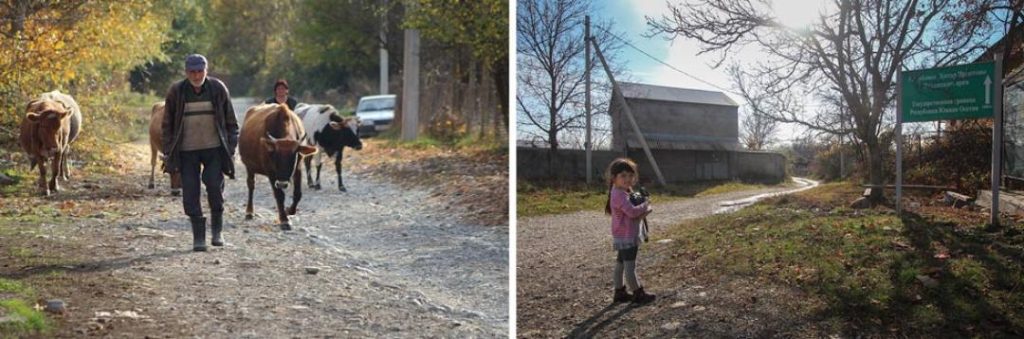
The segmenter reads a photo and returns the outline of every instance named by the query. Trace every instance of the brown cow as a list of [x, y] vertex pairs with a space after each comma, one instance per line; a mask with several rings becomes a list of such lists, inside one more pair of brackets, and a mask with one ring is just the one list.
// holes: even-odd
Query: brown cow
[[[153, 105], [151, 113], [151, 119], [149, 129], [149, 139], [151, 151], [151, 170], [148, 188], [151, 189], [155, 188], [154, 179], [155, 175], [155, 171], [158, 155], [160, 155], [161, 162], [167, 155], [161, 155], [161, 145], [162, 128], [161, 126], [165, 110], [165, 102], [158, 102]], [[170, 175], [171, 194], [175, 196], [179, 195], [181, 191], [181, 181], [180, 172], [172, 172]]]
[[[301, 190], [302, 173], [298, 163], [301, 158], [317, 153], [316, 147], [302, 144], [305, 134], [302, 122], [286, 105], [272, 104], [262, 104], [251, 108], [247, 111], [239, 139], [239, 153], [247, 172], [248, 197], [246, 211], [246, 219], [250, 221], [253, 217], [252, 200], [256, 174], [267, 176], [271, 184], [279, 215], [279, 225], [282, 230], [291, 230], [291, 225], [287, 215], [294, 215], [302, 195]], [[285, 191], [290, 183], [294, 186], [292, 204], [286, 211], [284, 207]]]
[[[56, 91], [41, 94], [39, 98], [31, 101], [27, 106], [27, 113], [21, 124], [19, 142], [22, 148], [28, 155], [30, 159], [30, 169], [38, 165], [40, 172], [38, 184], [44, 195], [59, 191], [58, 176], [65, 180], [70, 179], [70, 170], [67, 162], [67, 158], [70, 152], [70, 145], [76, 140], [80, 130], [82, 118], [80, 108], [72, 97], [55, 90]], [[48, 184], [46, 180], [46, 160], [51, 159], [52, 176]]]

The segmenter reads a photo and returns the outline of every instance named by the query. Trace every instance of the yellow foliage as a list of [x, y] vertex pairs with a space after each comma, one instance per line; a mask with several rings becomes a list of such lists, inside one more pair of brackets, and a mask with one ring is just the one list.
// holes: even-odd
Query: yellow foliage
[[72, 93], [89, 91], [113, 80], [116, 74], [121, 74], [146, 61], [164, 58], [160, 45], [165, 41], [170, 21], [154, 4], [154, 0], [138, 1], [86, 1], [77, 6], [58, 3], [45, 5], [26, 14], [23, 29], [18, 30], [12, 25], [0, 26], [0, 103], [0, 127], [10, 128], [18, 121], [25, 102], [30, 98], [40, 93], [56, 89]]

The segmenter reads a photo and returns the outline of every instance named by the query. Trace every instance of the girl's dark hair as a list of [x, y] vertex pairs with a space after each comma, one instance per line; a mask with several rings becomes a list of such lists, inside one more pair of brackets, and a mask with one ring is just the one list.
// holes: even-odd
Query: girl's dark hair
[[611, 162], [605, 172], [606, 179], [609, 186], [608, 196], [606, 202], [605, 210], [606, 214], [611, 214], [610, 200], [612, 187], [613, 187], [615, 178], [619, 173], [626, 172], [630, 172], [638, 175], [638, 166], [634, 161], [628, 158], [617, 158]]

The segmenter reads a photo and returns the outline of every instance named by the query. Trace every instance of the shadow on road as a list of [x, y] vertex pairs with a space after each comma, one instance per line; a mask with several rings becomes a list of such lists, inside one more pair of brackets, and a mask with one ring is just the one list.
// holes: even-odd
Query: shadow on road
[[591, 338], [595, 336], [612, 323], [624, 315], [637, 308], [634, 304], [626, 304], [622, 309], [617, 312], [613, 313], [602, 320], [603, 317], [618, 306], [617, 302], [606, 306], [587, 319], [574, 326], [573, 331], [566, 337], [571, 338]]
[[70, 263], [52, 264], [37, 266], [32, 266], [24, 268], [20, 271], [7, 274], [5, 278], [16, 279], [23, 279], [31, 276], [47, 274], [52, 272], [75, 273], [86, 273], [99, 272], [124, 268], [129, 267], [137, 263], [169, 258], [171, 257], [193, 253], [190, 249], [184, 249], [159, 252], [141, 256], [129, 256], [97, 261]]

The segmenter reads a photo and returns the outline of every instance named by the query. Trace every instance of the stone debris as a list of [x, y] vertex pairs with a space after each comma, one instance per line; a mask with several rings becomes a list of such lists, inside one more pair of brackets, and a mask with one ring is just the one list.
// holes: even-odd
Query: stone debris
[[64, 301], [59, 299], [51, 299], [53, 300], [48, 300], [46, 304], [45, 311], [58, 314], [62, 314], [66, 312], [66, 305]]

